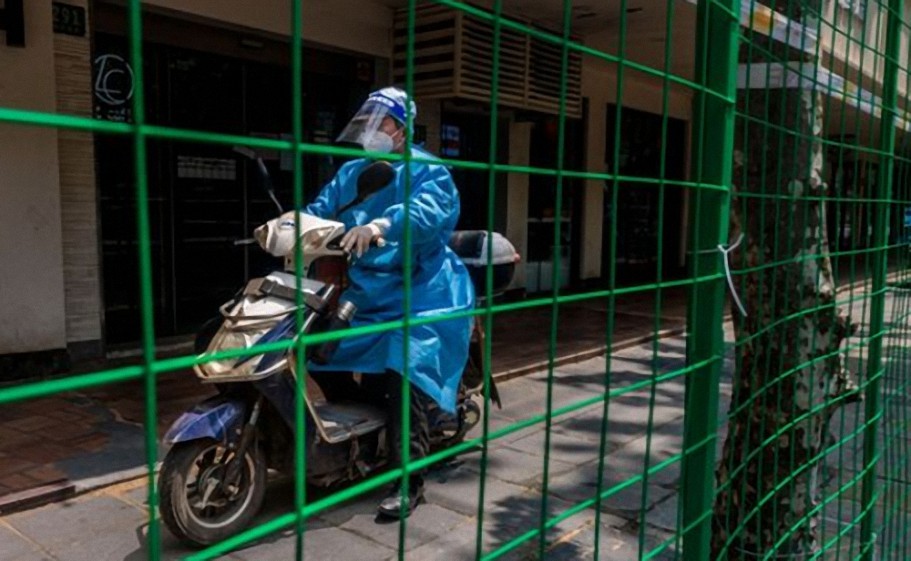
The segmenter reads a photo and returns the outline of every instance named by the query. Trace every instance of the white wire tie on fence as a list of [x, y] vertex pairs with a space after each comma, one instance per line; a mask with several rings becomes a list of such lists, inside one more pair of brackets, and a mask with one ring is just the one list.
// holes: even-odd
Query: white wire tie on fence
[[742, 232], [733, 244], [727, 247], [722, 244], [718, 244], [717, 248], [697, 251], [694, 253], [701, 254], [713, 253], [719, 250], [723, 256], [724, 268], [728, 286], [734, 301], [738, 309], [743, 317], [749, 317], [734, 285], [730, 264], [729, 254], [737, 249], [744, 239], [744, 235]]

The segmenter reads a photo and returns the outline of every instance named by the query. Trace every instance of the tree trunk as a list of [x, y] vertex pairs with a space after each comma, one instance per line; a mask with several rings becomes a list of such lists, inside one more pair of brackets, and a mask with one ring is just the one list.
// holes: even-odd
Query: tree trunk
[[[836, 294], [827, 238], [825, 204], [815, 199], [828, 193], [822, 174], [822, 97], [815, 92], [798, 89], [762, 89], [738, 92], [738, 109], [756, 120], [738, 116], [735, 141], [734, 190], [731, 219], [732, 240], [744, 234], [743, 246], [731, 256], [733, 268], [750, 270], [736, 282], [749, 316], [742, 319], [735, 310], [735, 333], [738, 343], [729, 428], [717, 474], [718, 489], [713, 520], [713, 559], [756, 560], [773, 551], [779, 555], [791, 553], [797, 558], [818, 548], [817, 516], [805, 517], [819, 503], [819, 454], [826, 444], [827, 425], [833, 411], [821, 406], [834, 396], [855, 391], [840, 354], [806, 366], [813, 358], [835, 352], [853, 329], [848, 318], [835, 308]], [[787, 50], [766, 42], [766, 49]]]

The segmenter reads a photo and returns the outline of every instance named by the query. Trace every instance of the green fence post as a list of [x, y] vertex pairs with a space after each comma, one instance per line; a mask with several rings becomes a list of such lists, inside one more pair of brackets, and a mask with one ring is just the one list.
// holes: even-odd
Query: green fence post
[[[738, 37], [739, 23], [733, 14], [739, 13], [739, 2], [735, 0], [699, 1], [697, 16], [696, 81], [700, 87], [696, 92], [693, 117], [693, 179], [698, 185], [692, 192], [693, 202], [690, 218], [694, 227], [691, 239], [690, 265], [692, 278], [706, 277], [710, 279], [693, 285], [688, 304], [687, 364], [705, 363], [686, 377], [686, 387], [681, 500], [683, 530], [683, 559], [687, 561], [705, 561], [710, 558], [711, 518], [714, 496], [714, 472], [719, 394], [719, 378], [724, 350], [723, 321], [725, 286], [722, 261], [716, 246], [727, 243], [730, 188], [732, 176]], [[722, 186], [722, 190], [706, 189], [707, 186]]]
[[880, 380], [884, 372], [882, 362], [886, 283], [888, 260], [889, 205], [892, 197], [892, 185], [895, 150], [898, 79], [901, 16], [904, 6], [904, 0], [889, 0], [886, 33], [886, 49], [884, 61], [880, 139], [880, 154], [876, 185], [880, 198], [876, 203], [873, 226], [873, 253], [870, 331], [870, 342], [865, 395], [865, 419], [867, 423], [864, 435], [863, 517], [861, 523], [862, 559], [870, 561], [874, 558], [875, 528], [874, 504], [878, 498], [876, 491], [876, 473], [880, 452], [877, 445], [879, 419], [881, 414]]
[[135, 84], [133, 98], [133, 144], [138, 250], [143, 359], [143, 374], [145, 398], [144, 431], [148, 481], [148, 520], [147, 548], [148, 559], [155, 561], [161, 558], [161, 538], [159, 512], [160, 497], [156, 477], [155, 468], [158, 458], [157, 419], [157, 378], [154, 369], [156, 354], [153, 290], [152, 286], [151, 231], [149, 211], [145, 101], [144, 95], [145, 89], [142, 43], [142, 0], [131, 0], [127, 6], [128, 14], [130, 59], [132, 65]]

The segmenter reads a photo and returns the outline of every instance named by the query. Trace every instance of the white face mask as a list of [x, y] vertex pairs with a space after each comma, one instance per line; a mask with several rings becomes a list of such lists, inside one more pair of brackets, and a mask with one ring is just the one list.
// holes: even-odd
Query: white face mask
[[392, 137], [386, 133], [381, 131], [377, 131], [372, 134], [363, 136], [361, 143], [364, 149], [371, 152], [386, 153], [392, 152], [394, 148], [394, 141]]

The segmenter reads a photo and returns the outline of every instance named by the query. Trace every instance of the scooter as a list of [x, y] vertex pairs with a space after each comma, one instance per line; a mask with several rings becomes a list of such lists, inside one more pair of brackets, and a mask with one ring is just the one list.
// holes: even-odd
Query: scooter
[[[213, 353], [287, 340], [296, 341], [301, 335], [344, 329], [358, 311], [351, 303], [340, 299], [349, 257], [338, 244], [345, 230], [344, 224], [299, 212], [283, 213], [262, 160], [250, 152], [241, 152], [255, 160], [264, 186], [282, 215], [255, 230], [254, 240], [271, 254], [284, 258], [284, 269], [250, 280], [238, 294], [220, 308], [220, 315], [198, 332], [196, 344], [202, 361], [193, 368], [201, 382], [215, 385], [218, 394], [200, 403], [177, 419], [164, 436], [164, 444], [171, 446], [160, 468], [161, 513], [164, 523], [175, 536], [192, 546], [204, 546], [223, 540], [245, 528], [262, 506], [269, 469], [291, 474], [294, 464], [294, 438], [304, 438], [307, 484], [323, 488], [360, 479], [382, 468], [388, 460], [384, 444], [385, 412], [365, 402], [329, 400], [311, 376], [304, 376], [302, 396], [306, 418], [302, 433], [295, 430], [295, 396], [299, 389], [295, 345], [284, 351], [247, 355], [236, 358], [212, 359]], [[457, 401], [456, 416], [447, 415], [438, 409], [430, 411], [432, 448], [441, 449], [459, 442], [481, 419], [481, 409], [475, 399], [484, 393], [483, 360], [484, 333], [477, 319]], [[487, 232], [454, 232], [450, 245], [471, 266], [478, 294], [484, 294], [482, 261], [486, 264]], [[365, 167], [358, 179], [357, 197], [344, 208], [357, 205], [390, 184], [395, 174], [388, 162], [376, 162]], [[497, 267], [493, 291], [502, 291], [511, 281], [518, 256], [506, 239], [496, 233], [495, 243], [506, 256]], [[306, 346], [306, 361], [328, 362], [337, 348], [337, 340]], [[303, 278], [295, 275], [295, 250], [302, 253]], [[500, 396], [491, 378], [490, 399], [501, 407]], [[298, 329], [298, 310], [303, 319]]]

